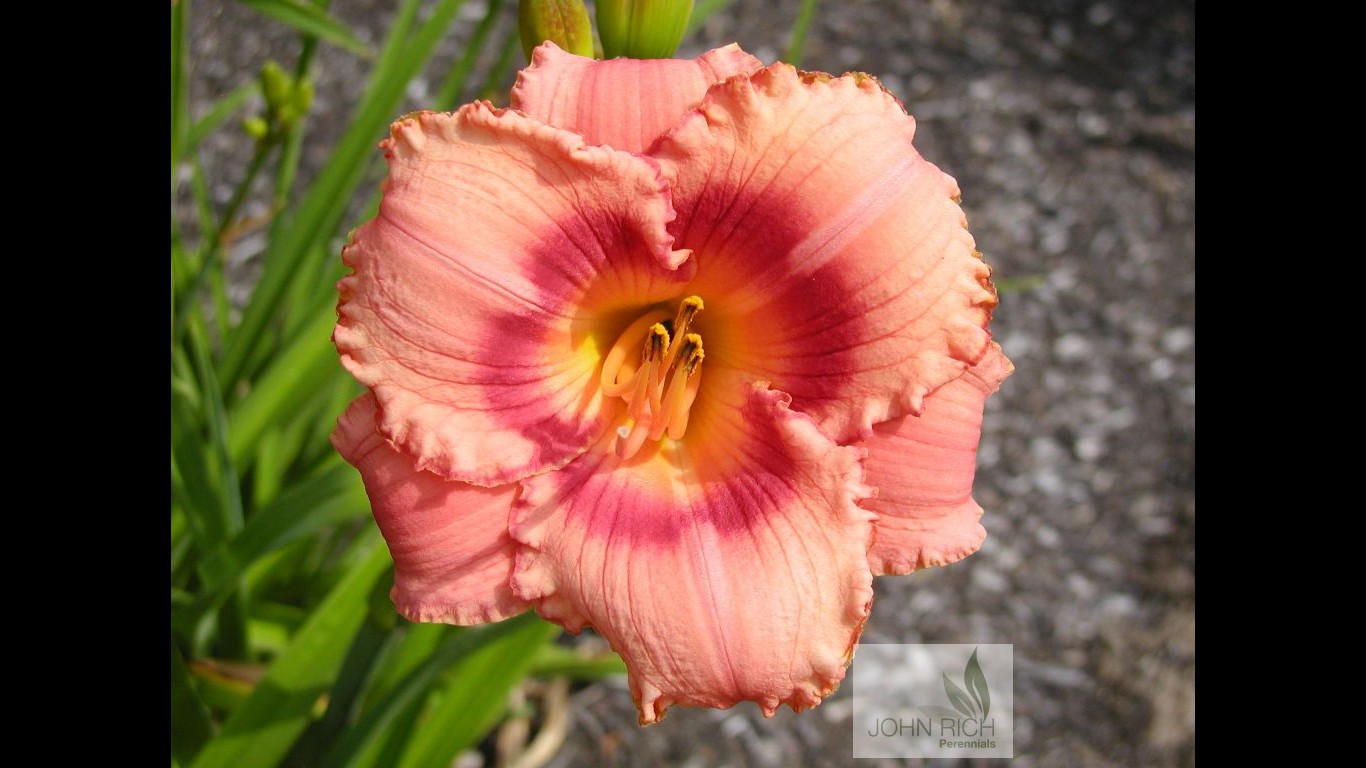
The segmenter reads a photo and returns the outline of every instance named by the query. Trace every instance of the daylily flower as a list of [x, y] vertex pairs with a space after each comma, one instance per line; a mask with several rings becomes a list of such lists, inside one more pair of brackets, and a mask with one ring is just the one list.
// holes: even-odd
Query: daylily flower
[[872, 577], [951, 562], [976, 551], [985, 536], [971, 490], [984, 401], [1012, 368], [986, 330], [996, 295], [959, 206], [957, 184], [913, 149], [914, 122], [872, 76], [804, 73], [782, 63], [767, 67], [733, 45], [692, 60], [592, 61], [545, 44], [520, 76], [509, 110], [476, 101], [450, 114], [423, 113], [400, 119], [383, 145], [390, 170], [378, 216], [357, 230], [342, 255], [354, 272], [341, 281], [335, 340], [346, 368], [370, 390], [343, 415], [333, 443], [360, 470], [396, 565], [393, 601], [409, 619], [467, 624], [500, 620], [531, 608], [574, 633], [591, 624], [623, 656], [642, 723], [655, 722], [671, 704], [722, 707], [752, 699], [769, 715], [783, 702], [798, 710], [819, 703], [842, 679], [872, 602]]

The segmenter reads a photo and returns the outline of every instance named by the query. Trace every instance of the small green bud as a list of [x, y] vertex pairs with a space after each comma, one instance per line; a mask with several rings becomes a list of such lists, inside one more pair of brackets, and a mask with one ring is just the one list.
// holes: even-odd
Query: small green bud
[[267, 61], [261, 69], [260, 78], [262, 93], [268, 110], [278, 109], [289, 97], [292, 88], [291, 77], [274, 61]]
[[528, 60], [537, 46], [548, 40], [570, 53], [591, 58], [594, 53], [592, 29], [587, 10], [582, 0], [518, 0], [518, 18], [521, 41]]
[[310, 109], [315, 94], [314, 87], [310, 80], [304, 79], [296, 81], [295, 86], [291, 95], [291, 104], [299, 115], [306, 115]]
[[243, 128], [247, 134], [257, 141], [261, 141], [265, 139], [269, 132], [269, 127], [266, 121], [262, 118], [258, 116], [251, 116], [243, 120]]
[[596, 0], [596, 20], [605, 55], [610, 58], [622, 56], [633, 58], [671, 58], [681, 41], [694, 7], [694, 0]]

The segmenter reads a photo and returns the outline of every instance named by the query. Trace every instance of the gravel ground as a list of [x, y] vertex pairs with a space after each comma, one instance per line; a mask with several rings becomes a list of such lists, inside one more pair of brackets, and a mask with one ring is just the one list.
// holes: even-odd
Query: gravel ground
[[[867, 642], [1005, 642], [1015, 644], [1016, 765], [1182, 765], [1194, 763], [1195, 580], [1194, 575], [1194, 3], [1061, 0], [844, 0], [821, 8], [806, 49], [806, 68], [876, 73], [917, 118], [920, 152], [959, 179], [974, 235], [1003, 285], [992, 329], [1018, 369], [989, 404], [979, 463], [978, 492], [990, 536], [980, 553], [957, 566], [879, 580]], [[849, 684], [812, 713], [764, 718], [752, 704], [721, 712], [675, 708], [660, 725], [639, 729], [624, 683], [607, 682], [576, 691], [566, 744], [549, 765], [852, 765]], [[201, 106], [252, 76], [266, 57], [290, 61], [293, 36], [232, 4], [203, 1], [193, 6], [194, 98]], [[690, 55], [734, 39], [767, 62], [780, 54], [799, 0], [739, 0], [724, 17], [714, 19], [679, 53]], [[304, 178], [324, 160], [363, 81], [365, 63], [325, 48], [321, 51], [318, 108], [305, 158]], [[246, 142], [227, 132], [207, 144], [203, 159], [214, 196], [226, 201], [246, 159]], [[336, 1], [333, 10], [368, 40], [379, 40], [392, 14], [391, 4]], [[423, 107], [462, 41], [449, 40], [428, 81], [414, 83], [408, 108]], [[247, 237], [232, 254], [246, 286], [259, 243]], [[483, 3], [471, 0], [461, 14], [477, 19]]]

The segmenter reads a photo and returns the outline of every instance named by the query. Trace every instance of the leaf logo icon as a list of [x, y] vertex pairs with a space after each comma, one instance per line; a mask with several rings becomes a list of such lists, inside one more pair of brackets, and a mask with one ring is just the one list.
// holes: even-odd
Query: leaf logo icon
[[981, 718], [986, 718], [990, 708], [990, 692], [984, 675], [977, 658], [977, 648], [973, 653], [967, 663], [964, 673], [964, 683], [981, 713]]
[[[964, 717], [982, 719], [986, 718], [990, 708], [990, 692], [983, 672], [977, 659], [977, 649], [974, 650], [964, 670], [964, 687], [957, 686], [945, 673], [943, 677], [945, 691], [951, 703]], [[967, 688], [966, 694], [962, 688]]]

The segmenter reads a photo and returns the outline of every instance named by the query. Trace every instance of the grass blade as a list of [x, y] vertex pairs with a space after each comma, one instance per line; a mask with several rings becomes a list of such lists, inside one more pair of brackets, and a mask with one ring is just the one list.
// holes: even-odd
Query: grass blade
[[294, 0], [238, 0], [243, 4], [264, 15], [286, 24], [306, 35], [310, 35], [344, 50], [365, 58], [373, 57], [373, 52], [357, 39], [348, 28], [316, 6]]
[[506, 709], [509, 691], [525, 677], [539, 648], [558, 635], [560, 628], [534, 617], [531, 613], [527, 625], [499, 641], [480, 648], [457, 666], [437, 705], [432, 709], [423, 728], [414, 735], [401, 764], [403, 768], [451, 764], [459, 752], [477, 743], [502, 717]]
[[700, 29], [709, 18], [727, 8], [735, 2], [735, 0], [697, 0], [693, 13], [689, 20], [685, 33], [685, 38]]
[[[457, 662], [468, 660], [475, 666], [467, 667], [462, 663], [455, 676], [460, 682], [449, 691], [458, 696], [467, 696], [470, 707], [459, 710], [456, 720], [433, 720], [411, 743], [417, 745], [424, 733], [434, 728], [443, 735], [455, 734], [462, 742], [469, 738], [477, 738], [493, 724], [505, 705], [507, 689], [523, 676], [515, 663], [508, 665], [516, 675], [511, 684], [507, 682], [508, 668], [493, 667], [492, 658], [508, 662], [518, 652], [527, 657], [528, 642], [534, 648], [558, 631], [531, 611], [517, 617], [500, 623], [460, 632], [436, 651], [428, 660], [414, 670], [362, 718], [332, 750], [325, 765], [335, 768], [350, 768], [361, 763], [368, 752], [381, 746], [387, 730], [400, 720], [400, 715], [430, 691], [441, 673]], [[475, 677], [479, 672], [489, 672], [493, 678], [485, 680]], [[423, 765], [442, 764], [428, 761]]]
[[[373, 146], [403, 99], [406, 85], [428, 60], [455, 17], [463, 0], [442, 0], [410, 40], [395, 39], [395, 34], [407, 31], [397, 23], [371, 81], [371, 85], [348, 130], [300, 204], [295, 218], [272, 240], [266, 255], [264, 270], [239, 324], [228, 340], [222, 367], [222, 385], [230, 392], [246, 372], [247, 363], [255, 354], [270, 320], [277, 315], [282, 298], [293, 279], [318, 281], [323, 271], [314, 264], [301, 264], [311, 247], [329, 241], [339, 227], [348, 203], [374, 155]], [[413, 12], [406, 6], [400, 10], [400, 18]], [[330, 253], [331, 248], [319, 248], [319, 252]], [[330, 291], [331, 285], [318, 287]]]
[[213, 734], [207, 708], [198, 696], [179, 648], [172, 638], [171, 645], [171, 756], [183, 764], [188, 763]]
[[322, 470], [291, 488], [255, 514], [240, 534], [225, 547], [206, 558], [205, 571], [214, 574], [215, 579], [196, 598], [202, 604], [215, 600], [227, 592], [251, 565], [266, 555], [293, 542], [330, 527], [368, 515], [367, 497], [357, 472], [338, 457]]
[[180, 0], [171, 3], [171, 17], [170, 21], [171, 49], [170, 73], [171, 87], [171, 189], [172, 221], [174, 227], [175, 194], [178, 178], [180, 160], [183, 155], [189, 120], [188, 87], [188, 54], [187, 31], [188, 0]]
[[799, 66], [803, 57], [805, 42], [811, 26], [819, 0], [803, 0], [798, 16], [793, 27], [786, 52], [782, 59], [794, 66]]
[[320, 756], [326, 753], [328, 747], [338, 741], [348, 724], [364, 689], [387, 644], [394, 640], [395, 635], [377, 623], [373, 616], [362, 624], [351, 644], [337, 681], [328, 698], [327, 710], [321, 720], [314, 723], [296, 743], [285, 763], [289, 765], [316, 765]]
[[204, 138], [220, 126], [249, 100], [259, 89], [258, 82], [254, 80], [240, 86], [219, 100], [190, 127], [183, 151], [192, 152]]
[[558, 645], [548, 644], [538, 649], [531, 660], [528, 674], [539, 677], [565, 676], [575, 680], [591, 681], [613, 676], [626, 675], [626, 668], [624, 662], [616, 653], [608, 651], [598, 655], [585, 657], [573, 649]]
[[297, 408], [300, 400], [318, 389], [331, 378], [340, 375], [342, 369], [331, 341], [332, 328], [335, 323], [335, 315], [329, 312], [317, 315], [292, 344], [275, 357], [271, 365], [258, 380], [248, 396], [241, 401], [233, 411], [228, 431], [227, 453], [243, 470], [254, 457], [253, 448], [266, 428], [277, 423], [289, 412]]
[[310, 722], [312, 712], [320, 696], [331, 688], [339, 671], [351, 637], [358, 631], [370, 608], [369, 595], [382, 574], [391, 566], [388, 551], [381, 545], [377, 529], [369, 527], [356, 546], [369, 549], [334, 588], [293, 639], [287, 651], [276, 660], [248, 700], [228, 720], [220, 736], [208, 745], [193, 764], [196, 768], [235, 768], [243, 765], [272, 766], [278, 763]]
[[441, 624], [404, 622], [402, 639], [390, 647], [376, 671], [375, 676], [365, 694], [361, 710], [368, 711], [414, 670], [428, 658], [453, 635], [465, 630], [451, 625]]
[[503, 0], [489, 0], [484, 14], [456, 66], [451, 69], [441, 86], [434, 107], [439, 110], [452, 110], [463, 95], [467, 79], [484, 47], [486, 41], [493, 27], [499, 18]]

